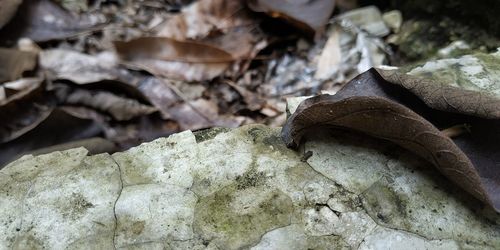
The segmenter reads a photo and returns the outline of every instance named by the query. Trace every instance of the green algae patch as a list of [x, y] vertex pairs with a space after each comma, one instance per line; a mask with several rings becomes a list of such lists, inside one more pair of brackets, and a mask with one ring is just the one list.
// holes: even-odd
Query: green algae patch
[[197, 143], [198, 143], [209, 140], [215, 138], [218, 134], [225, 133], [231, 131], [231, 129], [229, 128], [216, 127], [214, 128], [206, 129], [193, 132], [194, 135]]
[[250, 126], [245, 129], [242, 129], [243, 136], [245, 136], [251, 139], [254, 145], [254, 150], [256, 154], [269, 153], [269, 152], [278, 151], [284, 155], [294, 158], [298, 156], [297, 152], [287, 148], [280, 135], [281, 128], [271, 128], [261, 125], [257, 125], [253, 126]]
[[263, 234], [271, 230], [288, 225], [293, 211], [293, 204], [291, 198], [279, 190], [263, 186], [240, 190], [234, 185], [230, 185], [213, 194], [200, 199], [195, 209], [195, 216], [194, 227], [196, 232], [200, 234], [206, 240], [217, 238], [217, 245], [223, 249], [235, 249], [251, 245], [258, 242]]
[[254, 187], [262, 185], [266, 181], [265, 174], [262, 172], [257, 172], [254, 167], [251, 170], [244, 173], [243, 175], [237, 176], [235, 180], [237, 184], [237, 189], [245, 189], [249, 187]]
[[405, 221], [402, 219], [406, 217], [406, 204], [403, 199], [394, 192], [388, 185], [387, 181], [382, 181], [382, 180], [375, 183], [366, 191], [361, 195], [363, 206], [371, 217], [380, 224], [390, 227], [397, 224], [401, 229], [408, 230], [410, 229], [408, 225], [405, 225]]
[[70, 199], [65, 199], [60, 202], [62, 203], [58, 206], [58, 210], [59, 208], [61, 214], [65, 217], [70, 217], [74, 219], [78, 218], [85, 215], [87, 210], [94, 207], [95, 205], [90, 202], [80, 193], [74, 193], [68, 198]]

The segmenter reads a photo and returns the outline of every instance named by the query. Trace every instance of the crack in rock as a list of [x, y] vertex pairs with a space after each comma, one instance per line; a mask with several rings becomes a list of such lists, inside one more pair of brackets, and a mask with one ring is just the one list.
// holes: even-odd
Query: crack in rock
[[116, 239], [118, 224], [118, 218], [116, 212], [116, 205], [121, 196], [124, 187], [123, 186], [122, 172], [121, 168], [119, 164], [114, 158], [111, 154], [110, 157], [114, 162], [116, 164], [119, 175], [120, 185], [120, 189], [116, 199], [114, 202], [113, 207], [114, 223], [113, 236], [112, 240], [114, 249], [117, 249], [116, 244]]

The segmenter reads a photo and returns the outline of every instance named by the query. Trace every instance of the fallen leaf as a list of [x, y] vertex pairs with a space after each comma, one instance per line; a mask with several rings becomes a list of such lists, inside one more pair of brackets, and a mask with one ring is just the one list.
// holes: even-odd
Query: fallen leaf
[[116, 41], [115, 46], [118, 53], [126, 60], [154, 59], [168, 61], [173, 61], [189, 63], [222, 63], [234, 61], [234, 58], [224, 50], [204, 44], [192, 41], [178, 41], [173, 39], [161, 37], [142, 37], [126, 42]]
[[[174, 120], [179, 123], [181, 130], [194, 130], [208, 128], [213, 126], [214, 122], [212, 119], [216, 120], [218, 115], [215, 104], [202, 100], [197, 102], [193, 101], [180, 103], [171, 107], [169, 110], [170, 117]], [[204, 108], [202, 110], [198, 108]]]
[[56, 100], [52, 92], [46, 92], [44, 84], [40, 81], [0, 102], [0, 120], [3, 121], [0, 125], [0, 143], [4, 143], [14, 139], [26, 133], [35, 127], [49, 116], [56, 104]]
[[334, 9], [335, 4], [335, 0], [305, 0], [299, 1], [277, 0], [249, 0], [249, 6], [252, 10], [260, 12], [265, 12], [273, 17], [280, 18], [290, 22], [290, 23], [307, 32], [322, 32], [330, 17]]
[[[260, 41], [265, 41], [262, 33], [257, 29], [253, 27], [249, 26], [245, 26], [232, 29], [226, 33], [219, 35], [210, 36], [203, 39], [199, 40], [205, 44], [213, 46], [223, 50], [231, 55], [234, 59], [241, 60], [250, 60], [264, 47], [259, 44]], [[267, 46], [267, 43], [263, 44]]]
[[39, 64], [41, 68], [50, 72], [55, 79], [63, 79], [71, 81], [78, 84], [83, 84], [101, 81], [104, 80], [113, 80], [118, 78], [120, 74], [117, 68], [118, 64], [117, 60], [112, 53], [106, 52], [93, 56], [69, 50], [61, 49], [49, 49], [41, 52], [39, 56]]
[[190, 81], [196, 81], [209, 80], [221, 74], [227, 69], [231, 62], [235, 60], [229, 53], [215, 47], [200, 43], [194, 42], [184, 42], [162, 37], [143, 37], [127, 42], [115, 42], [116, 49], [121, 58], [127, 62], [127, 64], [142, 69], [159, 76]]
[[100, 124], [103, 128], [105, 131], [105, 128], [112, 119], [108, 115], [98, 111], [89, 107], [81, 106], [70, 106], [65, 105], [57, 107], [66, 113], [77, 118], [87, 120], [92, 120], [98, 124]]
[[403, 19], [401, 11], [397, 10], [393, 10], [387, 12], [382, 15], [382, 18], [385, 24], [390, 28], [392, 32], [397, 33], [398, 33], [402, 25], [403, 21]]
[[174, 105], [169, 111], [172, 119], [179, 123], [181, 130], [188, 130], [186, 129], [194, 130], [215, 127], [236, 127], [242, 124], [244, 120], [240, 117], [230, 117], [219, 115], [218, 108], [216, 104], [208, 100], [201, 98], [199, 99]]
[[[31, 87], [40, 85], [44, 80], [45, 79], [39, 78], [21, 78], [21, 79], [9, 82], [5, 82], [1, 87], [1, 91], [0, 96], [0, 101], [5, 99], [10, 98], [10, 97], [23, 92], [29, 92]], [[3, 98], [1, 98], [2, 94], [4, 95]]]
[[377, 25], [373, 25], [369, 21], [377, 18], [359, 18], [365, 11], [369, 13], [375, 11], [380, 14], [378, 9], [368, 8], [361, 11], [354, 10], [335, 17], [336, 22], [334, 22], [333, 27], [329, 33], [329, 38], [322, 51], [317, 66], [317, 71], [314, 76], [315, 79], [320, 80], [332, 79], [333, 82], [343, 84], [368, 69], [382, 65], [386, 59], [384, 42], [380, 38], [365, 31], [367, 29], [372, 32], [380, 32], [380, 26], [384, 25], [379, 15], [381, 24]]
[[58, 39], [63, 39], [87, 30], [95, 29], [98, 22], [95, 17], [93, 21], [89, 16], [75, 16], [65, 10], [51, 0], [24, 0], [18, 10], [16, 15], [12, 18], [10, 22], [1, 29], [0, 35], [3, 39], [3, 43], [11, 44], [22, 38], [29, 38], [36, 42], [43, 42]]
[[14, 81], [6, 82], [2, 85], [6, 88], [11, 90], [20, 91], [24, 90], [34, 85], [41, 83], [44, 80], [41, 78], [32, 77], [30, 78], [22, 78]]
[[138, 88], [148, 99], [160, 112], [162, 114], [162, 118], [167, 119], [171, 119], [170, 111], [170, 107], [177, 103], [181, 100], [169, 86], [163, 81], [154, 77], [146, 77], [138, 83]]
[[88, 0], [56, 0], [56, 2], [60, 4], [63, 8], [74, 13], [78, 13], [86, 11], [89, 9], [88, 2]]
[[129, 121], [114, 121], [107, 115], [94, 109], [82, 106], [64, 106], [60, 108], [69, 114], [70, 114], [81, 119], [89, 119], [99, 124], [102, 129], [106, 139], [116, 144], [120, 150], [125, 150], [135, 145], [161, 137], [166, 137], [173, 133], [179, 132], [181, 131], [177, 122], [170, 120], [164, 120], [157, 112], [141, 116]]
[[262, 80], [256, 82], [259, 83], [258, 90], [264, 97], [274, 97], [290, 95], [305, 95], [311, 92], [317, 92], [321, 88], [322, 82], [313, 78], [314, 74], [314, 70], [313, 69], [315, 65], [306, 58], [297, 57], [286, 53], [285, 55], [273, 61], [268, 66], [268, 75]]
[[58, 95], [61, 103], [65, 105], [79, 105], [89, 107], [108, 114], [115, 119], [119, 121], [129, 120], [136, 117], [150, 114], [158, 110], [156, 108], [143, 104], [134, 99], [132, 99], [125, 97], [119, 96], [111, 92], [99, 90], [90, 90], [79, 88], [70, 89], [68, 86], [58, 85]]
[[116, 124], [105, 129], [106, 137], [116, 143], [120, 146], [120, 150], [124, 150], [134, 146], [136, 146], [144, 142], [151, 141], [160, 137], [167, 137], [172, 134], [181, 131], [177, 122], [173, 121], [163, 120], [156, 112], [149, 115], [140, 117], [134, 122], [128, 122]]
[[14, 49], [0, 48], [0, 83], [7, 81], [12, 81], [17, 79], [21, 77], [23, 72], [35, 69], [37, 54], [35, 53], [22, 51]]
[[351, 24], [356, 26], [374, 36], [381, 37], [389, 34], [390, 32], [382, 17], [380, 10], [375, 6], [367, 6], [360, 8], [354, 9], [344, 13], [334, 18], [337, 19], [347, 21]]
[[6, 95], [4, 86], [0, 86], [0, 102], [5, 100], [6, 99]]
[[22, 38], [18, 40], [16, 46], [19, 50], [23, 51], [30, 52], [38, 54], [42, 51], [42, 48], [34, 42], [28, 38]]
[[183, 9], [181, 13], [169, 19], [164, 23], [158, 26], [156, 33], [158, 36], [167, 37], [181, 41], [190, 39], [195, 40], [203, 39], [215, 31], [223, 33], [230, 29], [255, 23], [254, 19], [250, 18], [243, 0], [200, 0]]
[[[102, 133], [101, 127], [96, 123], [91, 120], [77, 118], [60, 109], [56, 109], [42, 121], [34, 126], [27, 132], [15, 139], [5, 143], [0, 144], [0, 167], [22, 155], [30, 152], [55, 145], [76, 141], [97, 136]], [[51, 150], [49, 148], [45, 150]]]
[[166, 37], [181, 41], [195, 41], [221, 49], [230, 54], [234, 59], [243, 60], [251, 60], [266, 45], [264, 35], [258, 26], [260, 19], [254, 17], [252, 12], [245, 6], [245, 1], [239, 0], [201, 0], [183, 9], [181, 13], [169, 19], [164, 23], [158, 26], [156, 34], [161, 37]]
[[92, 120], [99, 125], [102, 129], [106, 139], [116, 144], [119, 150], [125, 150], [135, 145], [161, 137], [166, 137], [173, 133], [179, 132], [181, 131], [177, 122], [170, 120], [164, 120], [157, 112], [141, 116], [129, 121], [117, 121], [113, 120], [107, 115], [94, 109], [82, 106], [64, 106], [60, 108], [67, 113], [79, 118], [82, 119]]
[[262, 109], [264, 106], [266, 102], [263, 98], [259, 97], [258, 93], [253, 92], [248, 90], [245, 88], [234, 83], [230, 81], [226, 81], [226, 85], [227, 84], [236, 90], [243, 98], [247, 105], [247, 108], [252, 111], [256, 111]]
[[[352, 130], [395, 143], [426, 159], [439, 169], [442, 173], [471, 194], [500, 211], [500, 152], [497, 145], [500, 140], [500, 121], [498, 115], [484, 115], [482, 110], [476, 110], [478, 113], [451, 113], [430, 108], [422, 101], [435, 94], [429, 84], [419, 84], [407, 85], [401, 80], [399, 85], [390, 83], [383, 79], [375, 69], [371, 69], [352, 80], [335, 95], [321, 95], [303, 101], [287, 122], [282, 131], [283, 140], [290, 147], [297, 147], [305, 133], [322, 126]], [[471, 93], [457, 87], [455, 91], [463, 91], [463, 95], [453, 95], [456, 99], [454, 111], [470, 111], [469, 107], [482, 107], [484, 99], [479, 98], [485, 94], [480, 92]], [[467, 124], [471, 127], [470, 132], [451, 139], [438, 129], [445, 129], [459, 124]], [[494, 112], [500, 110], [500, 103], [498, 99], [490, 106]], [[497, 119], [485, 119], [480, 116], [495, 117]], [[412, 92], [421, 94], [418, 98]]]
[[319, 58], [317, 66], [317, 70], [313, 78], [317, 79], [324, 80], [329, 78], [335, 73], [339, 70], [339, 68], [342, 58], [342, 53], [340, 45], [340, 30], [335, 27], [333, 31], [328, 39], [323, 49]]
[[15, 14], [19, 6], [22, 2], [22, 0], [0, 0], [0, 7], [1, 5], [0, 12], [0, 28], [2, 28], [5, 24], [9, 22], [9, 21]]

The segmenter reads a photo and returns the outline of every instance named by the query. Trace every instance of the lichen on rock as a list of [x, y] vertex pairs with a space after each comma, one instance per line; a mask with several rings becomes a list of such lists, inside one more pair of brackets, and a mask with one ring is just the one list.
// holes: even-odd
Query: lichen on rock
[[[86, 156], [86, 149], [77, 149], [38, 156], [25, 156], [0, 171], [0, 249], [13, 248], [61, 248], [180, 249], [351, 249], [383, 249], [389, 246], [437, 249], [480, 248], [496, 248], [500, 246], [499, 216], [482, 207], [471, 197], [455, 194], [460, 190], [444, 191], [450, 184], [423, 161], [392, 145], [345, 134], [317, 133], [316, 138], [308, 141], [300, 152], [290, 150], [280, 141], [279, 130], [257, 124], [230, 130], [216, 131], [200, 140], [190, 131], [159, 139], [113, 155]], [[310, 150], [313, 155], [306, 159], [302, 154]]]

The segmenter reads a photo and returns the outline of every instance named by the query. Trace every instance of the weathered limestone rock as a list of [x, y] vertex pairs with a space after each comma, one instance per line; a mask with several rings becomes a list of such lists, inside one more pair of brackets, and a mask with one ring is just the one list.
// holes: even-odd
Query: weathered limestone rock
[[297, 152], [287, 149], [279, 137], [279, 129], [253, 124], [237, 129], [214, 129], [193, 133], [188, 131], [150, 142], [121, 153], [86, 156], [87, 151], [81, 148], [34, 157], [26, 156], [12, 163], [0, 171], [0, 249], [114, 249], [336, 249], [494, 249], [500, 247], [500, 216], [490, 210], [443, 178], [427, 163], [394, 145], [340, 132], [318, 133]]
[[500, 48], [494, 53], [487, 54], [480, 53], [469, 55], [465, 55], [458, 58], [449, 58], [426, 62], [418, 66], [406, 69], [407, 73], [410, 75], [427, 79], [434, 82], [453, 86], [468, 90], [479, 91], [490, 94], [496, 97], [500, 97], [500, 84], [498, 80], [500, 77], [500, 70], [498, 66], [500, 62]]

